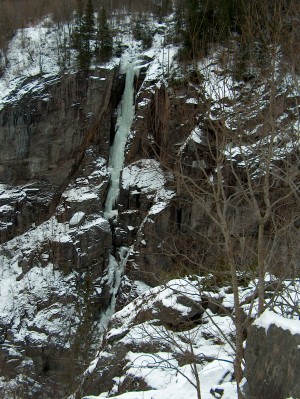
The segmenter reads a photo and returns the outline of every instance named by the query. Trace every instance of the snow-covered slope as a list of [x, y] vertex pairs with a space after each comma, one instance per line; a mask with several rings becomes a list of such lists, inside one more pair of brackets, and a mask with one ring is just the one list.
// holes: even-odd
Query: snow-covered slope
[[[234, 315], [233, 297], [230, 287], [217, 288], [209, 287], [210, 279], [194, 277], [175, 280], [141, 293], [134, 301], [112, 316], [101, 350], [86, 372], [84, 389], [85, 393], [106, 388], [109, 392], [103, 392], [98, 396], [85, 396], [86, 399], [112, 397], [128, 399], [157, 398], [197, 398], [197, 389], [201, 394], [201, 399], [209, 399], [213, 396], [231, 399], [237, 398], [236, 387], [233, 374], [235, 329], [233, 321]], [[267, 329], [272, 323], [295, 334], [300, 332], [297, 326], [297, 312], [290, 313], [297, 296], [298, 286], [291, 286], [290, 281], [286, 281], [274, 302], [273, 312], [267, 311], [253, 324]], [[256, 282], [249, 282], [248, 286], [240, 289], [240, 296], [245, 314], [249, 314], [249, 308], [252, 307], [251, 318], [256, 318], [257, 302], [255, 298]], [[275, 312], [295, 319], [289, 321]], [[277, 282], [270, 276], [270, 285]], [[197, 368], [198, 382], [195, 373]]]

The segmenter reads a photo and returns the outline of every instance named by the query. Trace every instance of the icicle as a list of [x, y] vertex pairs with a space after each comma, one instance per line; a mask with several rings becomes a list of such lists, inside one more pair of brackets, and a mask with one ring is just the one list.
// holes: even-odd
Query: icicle
[[[118, 212], [114, 208], [118, 199], [120, 182], [120, 178], [125, 156], [125, 146], [131, 127], [134, 116], [134, 80], [135, 76], [139, 71], [138, 67], [136, 71], [132, 62], [127, 69], [124, 93], [118, 110], [117, 125], [117, 129], [113, 145], [111, 145], [109, 162], [110, 182], [110, 186], [104, 208], [104, 216], [107, 220]], [[114, 313], [117, 293], [119, 289], [126, 264], [131, 252], [132, 248], [122, 247], [118, 249], [118, 257], [110, 255], [107, 270], [107, 283], [109, 287], [111, 296], [110, 303], [108, 307], [101, 317], [101, 321], [99, 325], [99, 331], [102, 336], [112, 314]], [[119, 256], [119, 261], [116, 260]]]
[[125, 156], [124, 152], [127, 139], [130, 131], [134, 116], [134, 80], [136, 72], [132, 63], [127, 67], [125, 87], [121, 103], [118, 108], [117, 129], [113, 145], [112, 145], [110, 150], [109, 167], [108, 167], [110, 174], [110, 185], [104, 209], [104, 216], [107, 220], [118, 212], [115, 209], [119, 194], [120, 176], [124, 161]]
[[[117, 129], [114, 141], [111, 147], [108, 167], [110, 174], [110, 185], [104, 208], [104, 216], [107, 220], [111, 217], [117, 214], [117, 209], [115, 209], [119, 194], [120, 178], [125, 156], [125, 148], [127, 139], [130, 132], [134, 116], [134, 78], [139, 72], [139, 68], [135, 69], [132, 62], [127, 68], [126, 75], [125, 87], [122, 99], [118, 109], [117, 124]], [[129, 257], [134, 246], [130, 247], [122, 247], [118, 248], [118, 252], [119, 262], [114, 255], [109, 255], [109, 263], [107, 269], [107, 281], [110, 291], [110, 302], [105, 312], [101, 315], [101, 319], [98, 326], [99, 330], [100, 340], [103, 340], [103, 334], [115, 309], [117, 294], [121, 284], [121, 280]], [[98, 359], [95, 359], [85, 373], [87, 375], [92, 372]]]

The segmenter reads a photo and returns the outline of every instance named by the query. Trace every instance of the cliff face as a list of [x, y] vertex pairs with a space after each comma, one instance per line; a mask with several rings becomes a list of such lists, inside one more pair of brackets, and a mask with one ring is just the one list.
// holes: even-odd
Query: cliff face
[[117, 69], [100, 69], [87, 73], [80, 73], [49, 79], [36, 78], [28, 90], [29, 81], [20, 88], [1, 111], [0, 146], [0, 162], [1, 186], [0, 191], [1, 235], [2, 246], [0, 253], [1, 277], [0, 356], [2, 383], [0, 397], [42, 397], [53, 397], [53, 389], [59, 397], [63, 397], [76, 387], [76, 379], [88, 364], [93, 342], [97, 342], [97, 331], [101, 312], [107, 309], [110, 302], [109, 283], [105, 274], [112, 243], [111, 229], [108, 222], [101, 216], [102, 206], [106, 195], [108, 179], [107, 168], [111, 133], [114, 129], [114, 111], [122, 93], [122, 80], [117, 79]]
[[84, 72], [47, 79], [38, 77], [32, 82], [25, 82], [18, 92], [11, 96], [10, 102], [0, 111], [1, 134], [0, 139], [0, 182], [6, 185], [6, 190], [12, 190], [10, 198], [1, 197], [1, 214], [3, 222], [1, 228], [1, 241], [4, 242], [15, 235], [24, 232], [32, 223], [39, 224], [48, 218], [55, 209], [63, 191], [84, 161], [86, 150], [93, 146], [94, 155], [108, 159], [110, 136], [112, 125], [112, 111], [117, 100], [116, 96], [112, 96], [112, 87], [118, 92], [116, 85], [116, 70], [99, 69], [89, 73]]

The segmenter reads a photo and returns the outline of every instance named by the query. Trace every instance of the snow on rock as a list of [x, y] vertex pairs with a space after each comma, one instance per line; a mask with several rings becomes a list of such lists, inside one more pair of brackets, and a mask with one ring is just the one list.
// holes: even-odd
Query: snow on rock
[[76, 212], [72, 217], [69, 223], [70, 225], [70, 227], [74, 227], [79, 225], [84, 220], [85, 214], [84, 212]]
[[199, 104], [199, 100], [195, 98], [188, 98], [186, 101], [187, 104], [192, 104], [197, 105]]
[[224, 66], [219, 62], [220, 50], [222, 49], [219, 49], [214, 52], [210, 53], [207, 57], [201, 59], [198, 63], [198, 71], [203, 79], [203, 89], [205, 90], [207, 98], [210, 98], [215, 104], [222, 102], [226, 103], [228, 101], [230, 105], [230, 100], [236, 99], [237, 94], [236, 90], [237, 86], [237, 82], [233, 78], [231, 74], [224, 72]]
[[[103, 387], [101, 394], [94, 398], [106, 398], [113, 396], [119, 399], [170, 398], [183, 399], [187, 397], [196, 398], [195, 381], [191, 368], [193, 364], [190, 357], [185, 357], [192, 351], [200, 381], [201, 397], [205, 399], [211, 399], [213, 393], [222, 393], [222, 398], [231, 399], [237, 398], [236, 387], [233, 376], [234, 344], [235, 327], [231, 315], [233, 311], [233, 298], [230, 287], [208, 289], [207, 285], [209, 279], [194, 276], [193, 278], [176, 279], [158, 287], [150, 288], [144, 287], [137, 298], [112, 316], [105, 339], [106, 345], [99, 353], [95, 373], [99, 377], [96, 387]], [[287, 320], [271, 311], [267, 311], [252, 325], [265, 328], [274, 323], [288, 329], [294, 333], [299, 333], [298, 320]], [[283, 290], [275, 301], [275, 308], [286, 314], [290, 308], [290, 303], [298, 291], [298, 286], [291, 285], [287, 280], [283, 285]], [[251, 308], [245, 304], [242, 309], [250, 316], [255, 316], [257, 311], [256, 286], [256, 281], [250, 281], [248, 286], [239, 288], [241, 302], [248, 303], [247, 298], [254, 298]], [[118, 374], [108, 386], [106, 372], [110, 376], [116, 361], [119, 365]], [[272, 276], [267, 276], [266, 280], [275, 281]], [[102, 385], [103, 378], [107, 383]], [[89, 380], [93, 379], [93, 372]]]
[[181, 146], [178, 152], [179, 152], [180, 155], [185, 149], [189, 142], [191, 142], [191, 141], [195, 143], [200, 144], [202, 143], [202, 134], [203, 136], [202, 129], [198, 126], [194, 128], [188, 137], [185, 141]]
[[149, 198], [155, 199], [147, 215], [154, 215], [162, 211], [169, 203], [171, 199], [175, 196], [175, 192], [164, 187], [167, 181], [170, 177], [163, 172], [158, 161], [147, 159], [142, 159], [124, 168], [122, 172], [122, 188], [130, 191], [131, 195], [145, 194]]
[[164, 185], [166, 181], [165, 177], [161, 169], [159, 162], [149, 159], [145, 159], [136, 162], [124, 168], [122, 172], [122, 188], [127, 189], [130, 187], [135, 187], [139, 188], [143, 192], [149, 192], [160, 189]]
[[[18, 30], [9, 45], [7, 56], [9, 63], [9, 67], [5, 69], [4, 75], [0, 81], [0, 110], [5, 103], [15, 100], [28, 91], [40, 91], [44, 84], [43, 79], [46, 81], [50, 78], [56, 80], [60, 78], [52, 76], [58, 75], [60, 71], [59, 58], [56, 54], [59, 50], [57, 43], [61, 34], [67, 35], [66, 26], [61, 28], [62, 32], [54, 25], [51, 26], [48, 19], [45, 20], [35, 26], [33, 26]], [[18, 90], [26, 79], [30, 78], [28, 83]], [[45, 78], [41, 79], [42, 75]]]
[[[111, 230], [108, 222], [99, 215], [87, 215], [83, 212], [78, 212], [73, 215], [72, 223], [61, 223], [55, 216], [0, 246], [0, 339], [3, 351], [8, 360], [14, 359], [15, 368], [9, 360], [3, 370], [3, 392], [10, 392], [12, 384], [20, 384], [28, 392], [31, 385], [33, 390], [40, 389], [38, 382], [42, 373], [43, 364], [48, 364], [51, 369], [55, 370], [58, 366], [67, 369], [67, 360], [78, 338], [83, 321], [92, 328], [96, 328], [91, 310], [102, 295], [101, 284], [103, 261], [105, 253], [111, 244]], [[57, 375], [55, 381], [57, 386], [66, 384]], [[22, 382], [17, 379], [24, 372], [25, 380]], [[26, 379], [30, 375], [30, 385]], [[92, 270], [93, 278], [88, 277]], [[88, 344], [93, 345], [93, 341]]]
[[[246, 398], [268, 399], [272, 399], [280, 394], [279, 398], [294, 397], [298, 397], [300, 390], [300, 355], [299, 351], [300, 341], [300, 321], [295, 319], [288, 319], [276, 313], [272, 310], [266, 309], [254, 322], [248, 329], [247, 340], [244, 355], [246, 364], [245, 375], [247, 382], [244, 389], [247, 394]], [[296, 305], [294, 307], [294, 313], [299, 312]], [[286, 292], [286, 297], [288, 297], [288, 292]]]
[[[220, 389], [224, 392], [223, 398], [232, 399], [237, 398], [235, 385], [232, 381], [233, 365], [233, 351], [229, 341], [234, 328], [230, 317], [216, 315], [209, 311], [205, 312], [201, 305], [201, 279], [191, 279], [171, 280], [165, 285], [149, 289], [124, 308], [112, 316], [109, 328], [105, 339], [106, 343], [103, 353], [99, 353], [97, 364], [95, 371], [100, 378], [99, 384], [104, 381], [111, 366], [117, 362], [122, 369], [113, 381], [113, 385], [109, 388], [106, 381], [105, 388], [109, 392], [102, 392], [97, 398], [106, 398], [112, 395], [118, 398], [130, 399], [155, 398], [163, 399], [168, 398], [184, 399], [188, 396], [196, 399], [195, 381], [189, 356], [192, 347], [193, 354], [200, 379], [202, 399], [211, 399], [211, 390]], [[193, 307], [199, 312], [197, 317], [190, 319]], [[179, 328], [180, 320], [185, 323], [185, 328]], [[141, 384], [140, 392], [128, 392], [136, 389]], [[172, 318], [174, 323], [178, 325], [174, 330], [171, 326]], [[107, 359], [107, 351], [111, 355]]]
[[300, 334], [300, 320], [298, 320], [288, 319], [278, 314], [277, 314], [270, 310], [265, 310], [261, 316], [254, 321], [253, 326], [255, 326], [266, 329], [266, 334], [271, 325], [275, 325], [278, 327], [291, 332], [291, 334]]

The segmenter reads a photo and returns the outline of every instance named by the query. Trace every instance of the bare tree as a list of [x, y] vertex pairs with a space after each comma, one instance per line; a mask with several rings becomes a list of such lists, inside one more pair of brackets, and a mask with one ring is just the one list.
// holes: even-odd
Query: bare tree
[[[147, 131], [152, 133], [151, 142], [144, 142], [145, 150], [154, 158], [159, 159], [161, 163], [174, 177], [173, 186], [182, 209], [189, 208], [193, 214], [180, 225], [178, 237], [159, 237], [162, 242], [160, 253], [178, 260], [189, 267], [198, 266], [198, 272], [207, 273], [208, 268], [213, 272], [218, 259], [222, 259], [223, 267], [222, 276], [229, 276], [234, 299], [234, 320], [236, 329], [235, 354], [235, 374], [239, 398], [243, 397], [240, 385], [243, 375], [243, 352], [244, 330], [251, 317], [261, 314], [267, 306], [272, 306], [273, 300], [266, 300], [266, 292], [269, 288], [269, 274], [275, 274], [278, 280], [294, 276], [298, 252], [296, 243], [299, 238], [299, 172], [297, 166], [299, 162], [299, 118], [297, 94], [298, 80], [295, 73], [297, 60], [289, 61], [295, 41], [298, 8], [296, 2], [283, 0], [276, 3], [274, 7], [256, 2], [245, 21], [242, 39], [249, 55], [255, 55], [246, 58], [247, 73], [243, 73], [243, 81], [237, 80], [235, 72], [240, 48], [239, 41], [233, 40], [231, 48], [226, 49], [226, 54], [221, 50], [208, 58], [207, 65], [202, 60], [199, 72], [204, 78], [201, 82], [190, 81], [189, 87], [198, 87], [199, 95], [198, 103], [203, 105], [195, 110], [194, 120], [196, 125], [192, 131], [187, 132], [179, 151], [173, 153], [170, 144], [176, 134], [169, 135], [166, 123], [157, 125], [158, 119], [164, 111], [163, 104], [159, 105], [159, 115], [151, 115], [153, 123], [147, 126]], [[243, 312], [239, 289], [242, 272], [257, 280], [248, 316]], [[207, 252], [198, 248], [201, 240], [212, 247]], [[259, 298], [257, 312], [252, 309], [255, 297]], [[194, 237], [195, 245], [183, 236], [189, 234]], [[206, 230], [200, 223], [206, 217]], [[262, 15], [267, 16], [262, 24]]]

